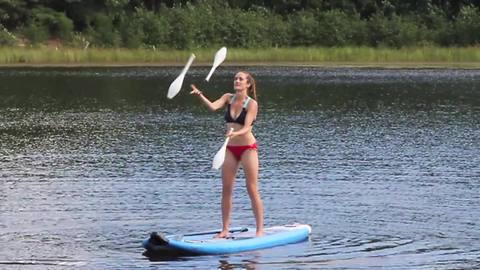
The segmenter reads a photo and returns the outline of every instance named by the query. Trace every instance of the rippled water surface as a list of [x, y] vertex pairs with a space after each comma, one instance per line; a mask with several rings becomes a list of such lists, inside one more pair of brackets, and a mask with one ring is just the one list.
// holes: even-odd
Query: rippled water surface
[[[7, 269], [388, 269], [479, 269], [480, 263], [480, 70], [407, 70], [296, 68], [248, 68], [258, 80], [260, 112], [254, 128], [260, 148], [261, 169], [260, 176], [261, 193], [265, 204], [267, 226], [297, 222], [312, 224], [313, 231], [309, 241], [293, 245], [239, 254], [155, 260], [144, 257], [141, 242], [152, 231], [179, 233], [220, 228], [220, 188], [219, 173], [210, 169], [211, 160], [223, 141], [222, 112], [210, 113], [193, 97], [188, 95], [188, 84], [195, 83], [212, 99], [231, 89], [234, 72], [245, 67], [220, 67], [208, 84], [204, 81], [208, 68], [193, 67], [187, 75], [182, 92], [172, 100], [166, 100], [166, 90], [181, 68], [38, 68], [0, 69], [0, 269]], [[234, 194], [233, 226], [252, 226], [254, 222], [241, 173]]]

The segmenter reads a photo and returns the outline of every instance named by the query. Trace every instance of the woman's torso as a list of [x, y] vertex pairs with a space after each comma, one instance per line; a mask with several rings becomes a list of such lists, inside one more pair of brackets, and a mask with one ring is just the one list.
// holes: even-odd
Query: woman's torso
[[[229, 100], [226, 107], [225, 115], [225, 119], [227, 122], [227, 129], [233, 128], [235, 132], [236, 131], [244, 127], [243, 123], [244, 123], [248, 109], [248, 103], [252, 100], [248, 96], [243, 101], [238, 99], [235, 95], [232, 95]], [[230, 139], [229, 145], [250, 145], [256, 142], [256, 140], [251, 130], [243, 135], [236, 136]]]

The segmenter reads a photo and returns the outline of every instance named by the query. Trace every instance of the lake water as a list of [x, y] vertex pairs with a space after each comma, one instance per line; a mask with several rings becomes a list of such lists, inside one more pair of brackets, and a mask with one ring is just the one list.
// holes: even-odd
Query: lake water
[[[182, 68], [2, 68], [0, 74], [0, 269], [459, 269], [479, 269], [480, 260], [480, 70], [412, 69], [382, 69], [251, 67], [220, 67], [209, 83], [204, 82], [209, 67], [193, 67], [187, 74], [182, 91], [172, 100], [165, 99], [167, 90]], [[194, 83], [213, 99], [232, 89], [234, 72], [244, 69], [251, 71], [257, 78], [260, 109], [254, 132], [258, 140], [261, 163], [260, 187], [265, 206], [265, 222], [267, 226], [297, 222], [310, 224], [314, 229], [309, 240], [298, 244], [238, 254], [155, 260], [143, 256], [141, 242], [152, 230], [172, 234], [220, 228], [220, 188], [219, 173], [210, 169], [212, 157], [223, 142], [224, 126], [222, 112], [209, 113], [195, 97], [188, 95], [188, 85]], [[253, 226], [254, 221], [241, 172], [235, 188], [232, 226]]]

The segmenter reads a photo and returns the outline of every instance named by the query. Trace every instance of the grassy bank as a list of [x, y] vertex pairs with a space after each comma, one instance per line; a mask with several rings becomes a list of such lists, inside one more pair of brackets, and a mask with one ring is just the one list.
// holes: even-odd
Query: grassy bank
[[[445, 48], [431, 47], [392, 49], [388, 49], [357, 47], [345, 47], [343, 48], [281, 48], [259, 49], [229, 49], [225, 64], [258, 65], [266, 64], [273, 65], [363, 66], [406, 67], [426, 67], [430, 66], [480, 68], [480, 48], [473, 47], [459, 48]], [[184, 65], [190, 53], [195, 53], [197, 57], [193, 65], [211, 65], [216, 49], [194, 49], [187, 51], [140, 49], [131, 50], [123, 49], [97, 49], [93, 48], [87, 49], [63, 48], [59, 49], [47, 47], [43, 48], [5, 48], [0, 48], [0, 65], [63, 65], [80, 66], [85, 65], [89, 66], [106, 65]]]

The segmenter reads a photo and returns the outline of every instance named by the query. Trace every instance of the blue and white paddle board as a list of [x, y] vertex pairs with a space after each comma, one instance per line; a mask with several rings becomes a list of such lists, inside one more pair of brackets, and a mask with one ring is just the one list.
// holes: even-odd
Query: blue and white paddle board
[[228, 238], [215, 238], [215, 235], [219, 233], [219, 230], [194, 233], [182, 235], [165, 235], [154, 232], [148, 238], [143, 241], [143, 246], [146, 250], [146, 255], [167, 256], [206, 255], [222, 254], [243, 252], [253, 250], [269, 248], [277, 246], [296, 243], [307, 240], [311, 231], [311, 226], [303, 224], [294, 224], [290, 225], [276, 226], [264, 228], [264, 235], [260, 237], [255, 237], [255, 228], [232, 228]]

